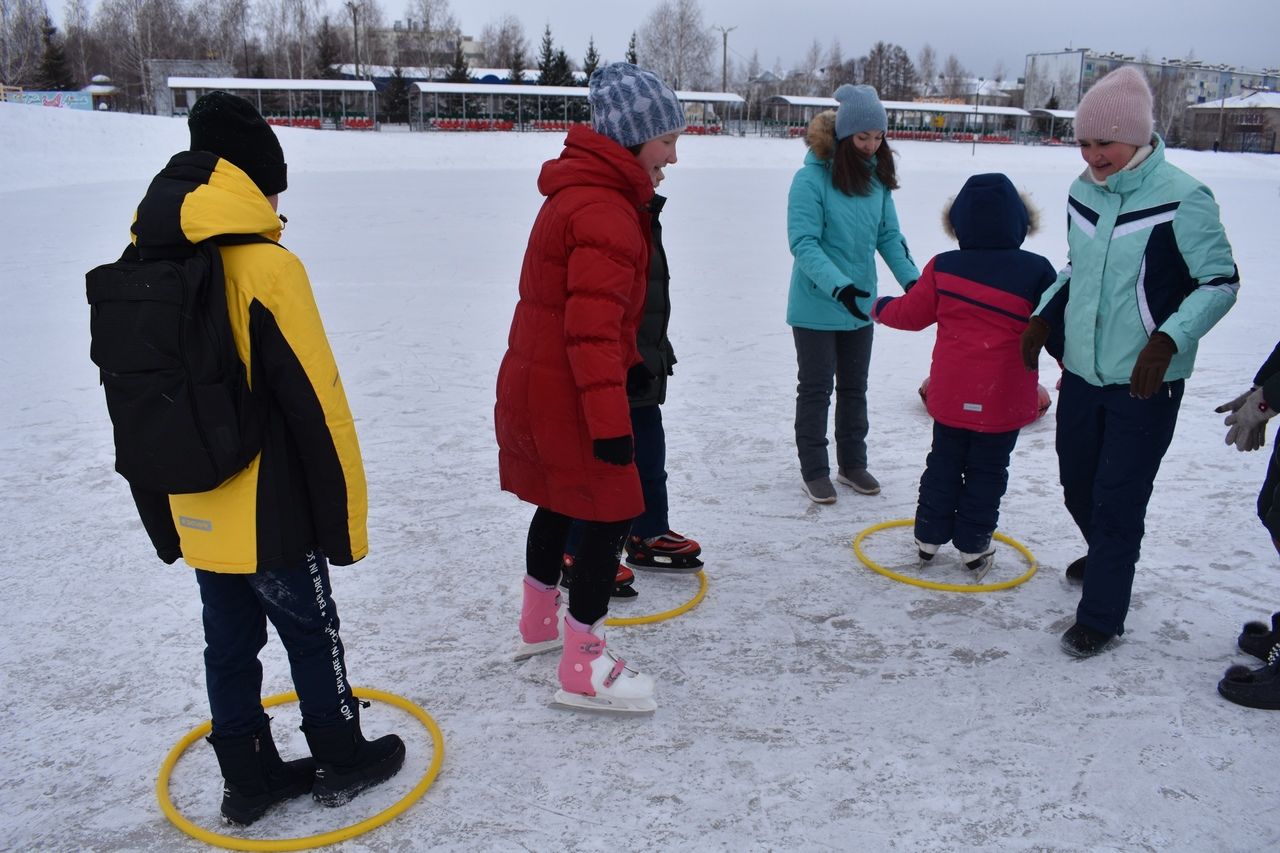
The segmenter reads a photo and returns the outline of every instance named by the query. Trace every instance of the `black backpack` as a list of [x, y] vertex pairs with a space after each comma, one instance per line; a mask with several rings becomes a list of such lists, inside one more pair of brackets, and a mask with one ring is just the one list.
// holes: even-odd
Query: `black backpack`
[[262, 406], [255, 401], [232, 336], [226, 301], [224, 274], [218, 245], [271, 241], [256, 235], [225, 235], [201, 242], [185, 253], [142, 253], [131, 244], [117, 262], [96, 267], [85, 275], [87, 298], [90, 306], [91, 360], [99, 367], [114, 434], [117, 472], [137, 488], [169, 494], [210, 491], [247, 466], [261, 449]]

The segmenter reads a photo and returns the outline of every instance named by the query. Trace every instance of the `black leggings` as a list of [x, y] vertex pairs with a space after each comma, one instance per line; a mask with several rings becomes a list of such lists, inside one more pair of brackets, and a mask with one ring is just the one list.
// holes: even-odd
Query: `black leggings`
[[[570, 584], [569, 613], [580, 623], [591, 625], [606, 615], [623, 546], [631, 526], [631, 520], [615, 522], [579, 521], [580, 535]], [[573, 519], [540, 506], [535, 513], [529, 527], [526, 550], [527, 573], [540, 582], [553, 586], [559, 583], [563, 556]]]

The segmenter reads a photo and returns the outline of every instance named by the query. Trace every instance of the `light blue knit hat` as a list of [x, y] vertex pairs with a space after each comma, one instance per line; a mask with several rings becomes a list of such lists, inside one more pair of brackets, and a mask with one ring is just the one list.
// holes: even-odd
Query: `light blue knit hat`
[[833, 96], [839, 103], [835, 123], [835, 133], [838, 141], [860, 132], [869, 131], [887, 131], [887, 118], [886, 111], [874, 87], [867, 85], [844, 84], [837, 89]]
[[594, 71], [589, 80], [588, 99], [592, 107], [592, 125], [595, 130], [628, 148], [670, 133], [683, 131], [686, 126], [684, 110], [673, 90], [651, 72], [625, 62], [615, 62]]

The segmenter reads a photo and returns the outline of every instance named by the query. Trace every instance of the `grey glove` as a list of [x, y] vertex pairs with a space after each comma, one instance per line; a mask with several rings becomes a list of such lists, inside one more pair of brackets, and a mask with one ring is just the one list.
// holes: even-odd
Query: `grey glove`
[[[1224, 423], [1230, 427], [1226, 436], [1225, 443], [1235, 445], [1239, 451], [1254, 451], [1265, 445], [1265, 422], [1276, 415], [1276, 411], [1270, 408], [1260, 388], [1254, 388], [1245, 398], [1243, 402], [1224, 419]], [[1229, 407], [1238, 401], [1234, 400], [1224, 406]]]
[[1250, 388], [1234, 399], [1215, 408], [1215, 413], [1225, 413], [1238, 411], [1252, 392], [1257, 389], [1257, 386], [1251, 386]]

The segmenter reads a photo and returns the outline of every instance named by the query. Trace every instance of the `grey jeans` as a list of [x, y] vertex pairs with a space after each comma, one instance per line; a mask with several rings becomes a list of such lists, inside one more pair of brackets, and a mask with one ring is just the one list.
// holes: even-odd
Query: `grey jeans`
[[865, 469], [867, 465], [866, 437], [868, 429], [866, 391], [874, 327], [869, 325], [853, 331], [826, 331], [793, 327], [798, 367], [795, 431], [797, 450], [804, 481], [830, 476], [827, 433], [828, 415], [833, 384], [836, 392], [835, 433], [838, 467], [850, 469]]

